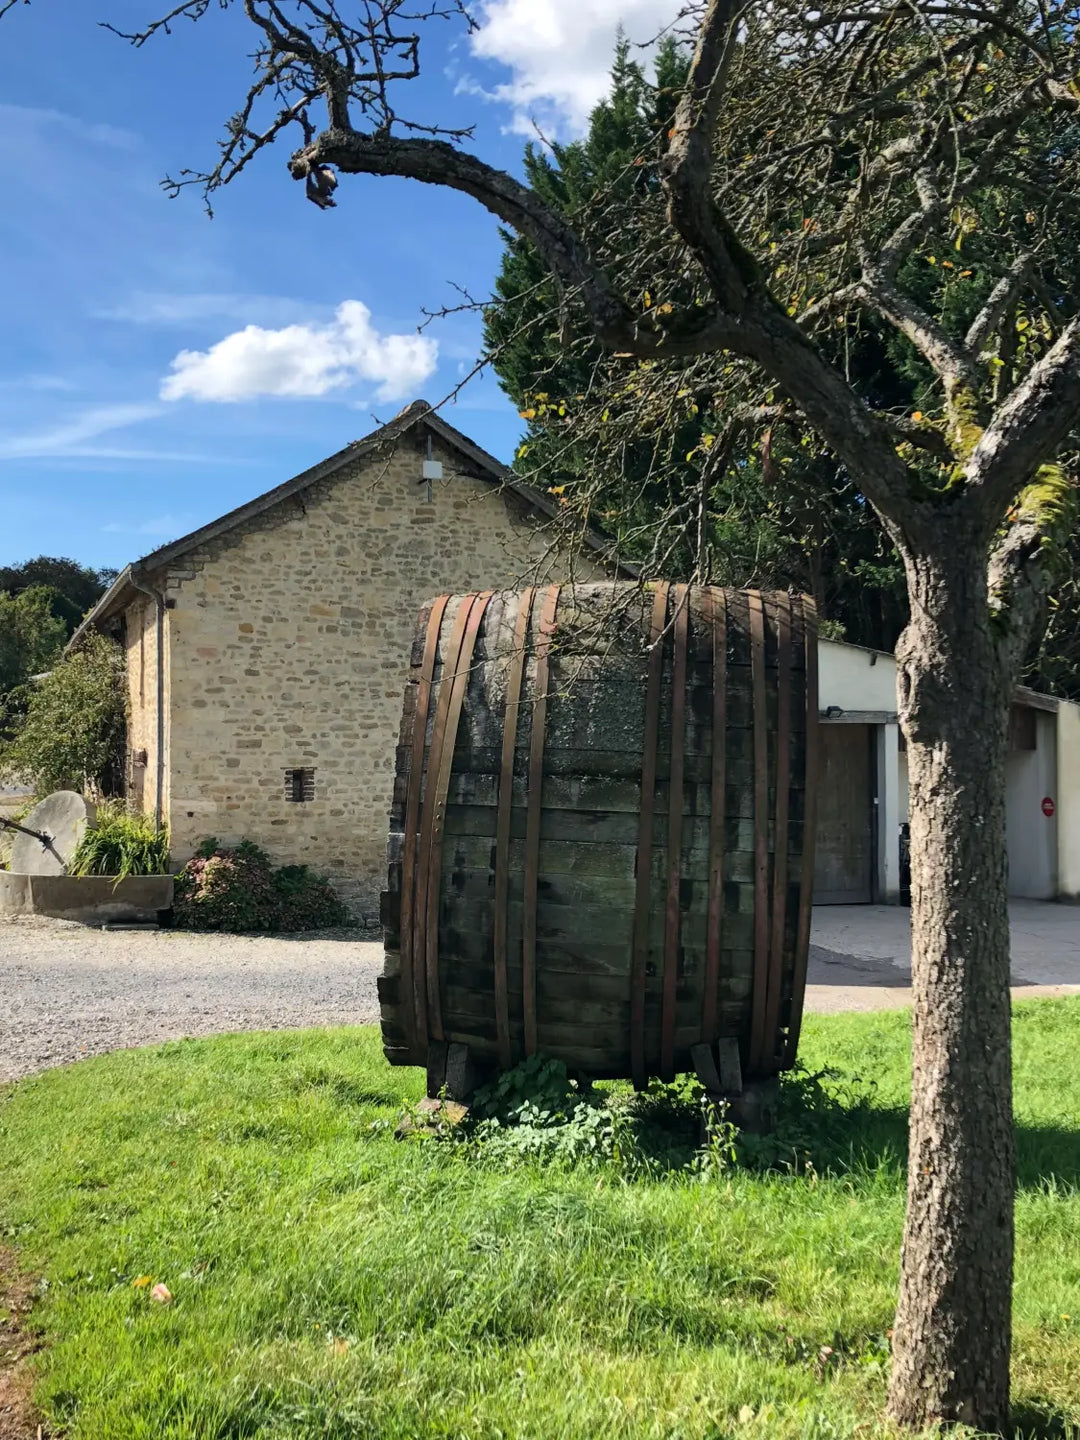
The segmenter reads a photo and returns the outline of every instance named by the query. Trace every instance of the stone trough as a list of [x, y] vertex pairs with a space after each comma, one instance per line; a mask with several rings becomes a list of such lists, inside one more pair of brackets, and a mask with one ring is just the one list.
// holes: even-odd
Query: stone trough
[[20, 823], [10, 822], [13, 834], [9, 870], [0, 870], [0, 916], [38, 915], [98, 926], [113, 924], [156, 924], [173, 903], [173, 879], [172, 875], [132, 876], [70, 875], [66, 873], [83, 835], [96, 824], [96, 809], [92, 802], [74, 791], [57, 791], [36, 805]]
[[169, 875], [116, 877], [99, 876], [34, 875], [0, 871], [0, 916], [37, 915], [99, 926], [114, 923], [157, 923], [161, 912], [171, 909], [173, 898], [173, 877]]

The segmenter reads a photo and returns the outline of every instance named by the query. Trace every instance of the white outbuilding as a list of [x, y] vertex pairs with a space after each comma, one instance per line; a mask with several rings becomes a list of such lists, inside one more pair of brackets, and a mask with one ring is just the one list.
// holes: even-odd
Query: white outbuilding
[[[891, 654], [822, 639], [819, 646], [821, 738], [821, 783], [818, 801], [817, 852], [814, 899], [817, 904], [897, 903], [901, 898], [903, 833], [908, 817], [907, 762], [897, 716], [896, 662]], [[1080, 706], [1018, 686], [1013, 698], [1007, 766], [1007, 813], [1010, 896], [1037, 899], [1080, 899]]]

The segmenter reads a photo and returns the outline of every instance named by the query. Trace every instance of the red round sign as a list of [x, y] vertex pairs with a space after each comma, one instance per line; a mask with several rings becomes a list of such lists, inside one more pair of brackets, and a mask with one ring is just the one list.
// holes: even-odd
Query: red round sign
[[1053, 817], [1055, 813], [1055, 801], [1050, 797], [1045, 797], [1042, 801], [1041, 808], [1044, 815], [1049, 818]]

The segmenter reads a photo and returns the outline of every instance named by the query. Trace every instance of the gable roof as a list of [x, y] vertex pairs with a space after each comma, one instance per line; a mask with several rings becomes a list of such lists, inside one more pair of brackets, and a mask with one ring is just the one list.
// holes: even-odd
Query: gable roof
[[[425, 429], [471, 463], [470, 476], [516, 493], [532, 509], [553, 518], [559, 508], [548, 496], [521, 481], [517, 475], [443, 419], [426, 400], [418, 399], [404, 408], [394, 419], [314, 466], [196, 530], [151, 552], [127, 566], [80, 624], [67, 645], [70, 650], [85, 632], [128, 607], [137, 593], [144, 593], [141, 583], [148, 576], [211, 541], [238, 529], [283, 501], [328, 478], [355, 461], [389, 449], [411, 429]], [[610, 546], [598, 533], [590, 530], [583, 535], [587, 544], [610, 560]], [[616, 568], [627, 574], [632, 573], [630, 567], [615, 560]]]

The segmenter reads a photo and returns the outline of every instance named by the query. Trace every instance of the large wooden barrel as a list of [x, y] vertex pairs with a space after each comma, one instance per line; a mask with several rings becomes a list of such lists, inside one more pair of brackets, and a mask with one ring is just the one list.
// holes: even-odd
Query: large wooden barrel
[[667, 1078], [690, 1067], [691, 1046], [737, 1041], [744, 1077], [766, 1077], [793, 1063], [805, 986], [813, 860], [812, 810], [817, 724], [817, 616], [805, 597], [660, 583], [643, 586], [612, 582], [438, 598], [421, 610], [400, 733], [383, 913], [387, 964], [379, 985], [385, 1054], [393, 1064], [425, 1064], [433, 1042], [466, 1044], [473, 1058], [506, 1068], [537, 1051], [595, 1077]]

